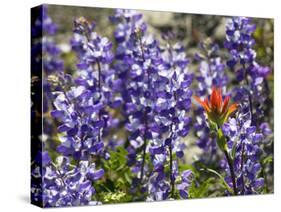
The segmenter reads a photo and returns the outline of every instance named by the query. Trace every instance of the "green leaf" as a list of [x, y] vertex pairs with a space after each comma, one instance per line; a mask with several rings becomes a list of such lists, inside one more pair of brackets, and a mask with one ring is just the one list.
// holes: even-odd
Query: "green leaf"
[[115, 203], [130, 202], [132, 199], [132, 197], [124, 192], [122, 191], [118, 191], [116, 192], [111, 192], [103, 193], [100, 195], [103, 203], [107, 204], [110, 203]]
[[225, 188], [226, 189], [231, 193], [233, 193], [232, 187], [231, 189], [224, 179], [224, 177], [216, 171], [212, 169], [206, 168], [200, 169], [203, 171], [207, 171], [217, 176], [220, 180], [222, 184]]
[[269, 163], [272, 163], [273, 161], [273, 156], [271, 155], [266, 157], [262, 160], [262, 164], [265, 165]]
[[202, 198], [208, 196], [209, 194], [210, 187], [214, 185], [215, 181], [215, 179], [213, 178], [209, 178], [203, 182], [197, 186], [195, 186], [197, 185], [193, 182], [189, 190], [189, 197], [192, 198]]
[[127, 172], [124, 174], [124, 176], [128, 184], [131, 184], [132, 182], [132, 180]]
[[113, 192], [119, 190], [123, 190], [123, 191], [127, 190], [130, 185], [131, 185], [132, 179], [132, 174], [129, 167], [127, 165], [127, 151], [123, 148], [125, 147], [118, 147], [113, 151], [109, 151], [111, 157], [107, 160], [103, 159], [102, 162], [102, 166], [105, 170], [107, 181], [103, 182], [105, 187], [111, 189], [109, 190]]

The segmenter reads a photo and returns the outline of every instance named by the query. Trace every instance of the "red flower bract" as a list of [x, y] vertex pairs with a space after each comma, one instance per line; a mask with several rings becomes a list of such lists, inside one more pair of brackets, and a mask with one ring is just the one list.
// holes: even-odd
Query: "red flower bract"
[[226, 96], [223, 101], [221, 90], [222, 89], [213, 87], [211, 96], [210, 97], [210, 102], [207, 96], [203, 101], [199, 98], [200, 97], [194, 96], [194, 98], [205, 110], [208, 116], [208, 119], [213, 122], [220, 126], [228, 119], [229, 115], [236, 111], [238, 106], [236, 103], [229, 105], [230, 97]]

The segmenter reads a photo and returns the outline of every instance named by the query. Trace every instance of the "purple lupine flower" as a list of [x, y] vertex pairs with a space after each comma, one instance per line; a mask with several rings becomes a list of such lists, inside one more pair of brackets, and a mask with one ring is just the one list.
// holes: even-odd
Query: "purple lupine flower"
[[59, 72], [64, 70], [64, 64], [62, 60], [60, 58], [61, 51], [60, 49], [55, 42], [53, 37], [56, 33], [58, 28], [51, 18], [48, 14], [48, 9], [46, 5], [42, 5], [42, 19], [38, 19], [36, 22], [36, 26], [38, 27], [42, 27], [42, 31], [43, 35], [42, 40], [43, 64], [43, 69], [46, 74], [50, 74], [54, 72]]
[[[57, 26], [48, 15], [47, 6], [43, 4], [40, 16], [36, 19], [32, 28], [32, 35], [34, 38], [38, 38], [38, 40], [34, 39], [37, 43], [33, 43], [31, 50], [32, 52], [32, 64], [36, 67], [41, 68], [41, 63], [43, 63], [43, 68], [46, 74], [49, 74], [54, 72], [63, 70], [63, 61], [59, 58], [61, 51], [54, 41], [53, 37], [57, 31]], [[38, 55], [43, 55], [43, 62], [41, 59]], [[41, 69], [37, 70], [40, 71]]]
[[[32, 142], [34, 146], [35, 151], [32, 152], [32, 159], [34, 162], [32, 165], [32, 172], [38, 173], [34, 175], [32, 173], [32, 182], [31, 189], [32, 201], [42, 204], [42, 182], [39, 178], [35, 178], [44, 165], [50, 160], [45, 152], [41, 152], [42, 149], [50, 149], [54, 148], [53, 142], [50, 142], [55, 130], [52, 119], [45, 115], [52, 107], [52, 101], [54, 100], [54, 96], [52, 92], [60, 89], [60, 87], [56, 85], [58, 83], [53, 83], [53, 79], [61, 75], [64, 68], [64, 64], [60, 57], [61, 51], [54, 39], [54, 36], [57, 30], [57, 26], [48, 15], [47, 6], [43, 5], [38, 7], [37, 14], [32, 21], [31, 32], [32, 39], [31, 44], [32, 44], [31, 51], [31, 69], [33, 89], [32, 94], [32, 106], [33, 117], [32, 123], [36, 123], [36, 119], [39, 119], [39, 114], [43, 113], [43, 128], [38, 133], [33, 132], [32, 137], [37, 142]], [[43, 140], [38, 141], [39, 137]], [[38, 106], [41, 108], [33, 108]]]
[[[130, 145], [128, 148], [128, 165], [132, 166], [132, 171], [137, 177], [132, 187], [142, 184], [142, 189], [148, 191], [148, 195], [147, 199], [155, 200], [166, 199], [174, 188], [174, 182], [176, 177], [177, 169], [173, 167], [176, 159], [168, 156], [176, 153], [176, 157], [183, 158], [183, 150], [185, 146], [180, 138], [188, 135], [191, 119], [186, 116], [186, 112], [189, 111], [191, 104], [190, 98], [192, 93], [189, 87], [193, 78], [188, 72], [187, 66], [189, 62], [185, 56], [184, 49], [181, 45], [177, 44], [167, 50], [162, 50], [159, 45], [158, 41], [146, 32], [146, 25], [141, 18], [142, 16], [135, 11], [123, 10], [117, 10], [115, 15], [110, 18], [117, 25], [115, 33], [115, 37], [118, 44], [117, 47], [115, 69], [121, 81], [118, 88], [123, 100], [123, 112], [127, 118], [124, 120], [126, 128], [130, 134], [128, 138]], [[153, 165], [153, 170], [149, 170], [145, 160], [147, 154], [149, 154]], [[164, 165], [170, 162], [170, 175], [164, 172]], [[141, 158], [138, 154], [141, 149]]]
[[[107, 38], [99, 35], [94, 31], [95, 27], [95, 24], [90, 24], [85, 18], [81, 17], [76, 19], [74, 23], [74, 34], [71, 40], [71, 45], [73, 49], [76, 53], [79, 60], [77, 64], [77, 71], [78, 77], [74, 80], [77, 85], [85, 86], [89, 90], [96, 93], [98, 99], [102, 104], [107, 105], [113, 108], [118, 108], [121, 104], [121, 98], [113, 91], [116, 86], [116, 77], [115, 70], [111, 69], [109, 65], [113, 59], [113, 55], [111, 50], [112, 44]], [[113, 122], [117, 120], [112, 120]]]
[[149, 177], [148, 190], [149, 196], [148, 194], [147, 201], [155, 201], [164, 200], [168, 198], [169, 197], [170, 189], [171, 189], [170, 184], [165, 175], [164, 168], [164, 164], [166, 163], [168, 155], [166, 153], [162, 154], [156, 154], [153, 158], [153, 162], [154, 170], [153, 174]]
[[[247, 104], [241, 106], [241, 107], [236, 118], [231, 118], [224, 124], [222, 129], [224, 134], [228, 139], [227, 145], [230, 152], [234, 153], [233, 157], [234, 165], [234, 170], [236, 186], [239, 194], [255, 194], [263, 188], [263, 178], [259, 177], [259, 174], [261, 170], [261, 165], [259, 161], [261, 153], [260, 145], [264, 137], [263, 134], [259, 133], [256, 127], [252, 125], [250, 117], [251, 115]], [[226, 179], [227, 183], [233, 188], [232, 182], [230, 178], [230, 171], [228, 166], [224, 160], [221, 165], [226, 171], [227, 174]]]
[[[192, 92], [190, 88], [193, 77], [189, 72], [188, 67], [189, 61], [186, 56], [184, 47], [179, 42], [172, 45], [169, 42], [166, 47], [161, 52], [162, 60], [158, 68], [158, 74], [154, 84], [154, 89], [156, 92], [156, 104], [154, 107], [155, 118], [154, 116], [155, 123], [152, 129], [155, 139], [151, 143], [150, 149], [156, 149], [157, 151], [151, 153], [152, 157], [162, 154], [166, 155], [166, 160], [162, 162], [163, 169], [159, 171], [155, 170], [159, 175], [163, 175], [164, 167], [166, 163], [169, 163], [170, 170], [168, 179], [164, 179], [170, 183], [170, 197], [174, 199], [174, 193], [177, 188], [175, 185], [175, 180], [179, 174], [177, 166], [177, 158], [183, 158], [184, 154], [185, 144], [182, 138], [186, 137], [189, 132], [191, 122], [191, 118], [187, 116], [187, 114], [191, 107], [191, 100]], [[175, 153], [176, 158], [172, 158], [174, 153]], [[164, 191], [165, 194], [168, 191]]]
[[[136, 43], [135, 31], [138, 29], [141, 29], [143, 33], [146, 31], [146, 25], [142, 19], [142, 15], [136, 11], [132, 10], [121, 9], [117, 9], [114, 15], [109, 17], [110, 21], [115, 24], [116, 24], [116, 28], [114, 32], [115, 38], [117, 43], [115, 55], [115, 61], [113, 69], [114, 69], [116, 80], [112, 82], [112, 87], [115, 93], [119, 93], [122, 101], [124, 117], [126, 118], [126, 111], [130, 109], [130, 104], [126, 105], [126, 104], [130, 99], [130, 95], [128, 94], [129, 90], [127, 87], [127, 79], [130, 78], [129, 73], [131, 72], [131, 68], [135, 73], [138, 66], [134, 65], [133, 64], [135, 60], [135, 55], [134, 50]], [[123, 121], [126, 123], [127, 121]]]
[[[199, 64], [199, 74], [195, 77], [198, 82], [198, 86], [195, 92], [198, 97], [204, 98], [210, 95], [212, 91], [213, 87], [217, 87], [221, 88], [223, 94], [226, 95], [226, 91], [227, 85], [229, 81], [225, 71], [225, 66], [221, 59], [218, 55], [219, 47], [217, 44], [212, 43], [208, 40], [200, 44], [200, 48], [203, 54], [196, 54], [195, 57]], [[206, 120], [207, 118], [203, 108], [199, 108], [195, 110], [195, 116], [196, 122], [194, 126], [196, 135], [198, 137], [197, 144], [200, 148], [204, 150], [204, 153], [210, 153], [204, 155], [208, 160], [216, 154], [216, 136], [211, 136], [211, 131]]]
[[[116, 76], [116, 80], [112, 82], [112, 88], [121, 101], [121, 112], [123, 116], [119, 124], [122, 128], [127, 127], [129, 133], [127, 141], [128, 143], [130, 138], [130, 145], [127, 149], [128, 153], [127, 157], [129, 166], [132, 166], [132, 171], [137, 176], [141, 168], [141, 161], [137, 161], [136, 149], [141, 148], [143, 141], [139, 136], [140, 132], [137, 128], [136, 123], [132, 125], [135, 120], [130, 117], [142, 116], [142, 108], [138, 108], [139, 100], [134, 103], [132, 97], [133, 95], [137, 95], [141, 87], [142, 75], [141, 65], [135, 63], [141, 63], [135, 58], [140, 58], [140, 52], [136, 50], [138, 45], [135, 34], [136, 30], [142, 29], [143, 33], [145, 32], [146, 26], [142, 19], [142, 15], [134, 10], [117, 9], [114, 14], [115, 15], [109, 17], [110, 21], [116, 25], [114, 35], [116, 42], [115, 62], [113, 67]], [[137, 177], [134, 181], [140, 181]], [[139, 113], [135, 112], [139, 109]], [[133, 83], [135, 80], [135, 86]], [[144, 166], [142, 170], [144, 170]]]
[[54, 102], [55, 110], [51, 112], [51, 115], [62, 123], [58, 128], [58, 132], [63, 134], [59, 138], [61, 142], [57, 149], [58, 152], [66, 156], [73, 156], [77, 160], [88, 160], [91, 155], [99, 155], [103, 154], [103, 148], [104, 144], [100, 138], [100, 135], [104, 126], [106, 122], [106, 118], [100, 119], [99, 114], [103, 107], [101, 103], [97, 102], [95, 103], [93, 94], [83, 86], [79, 86], [75, 87], [72, 87], [69, 91], [65, 92], [61, 92], [56, 98]]
[[116, 53], [116, 63], [114, 67], [118, 80], [114, 87], [116, 92], [121, 94], [123, 104], [122, 107], [122, 112], [126, 118], [123, 121], [127, 129], [130, 134], [128, 138], [130, 143], [128, 150], [128, 164], [133, 165], [132, 170], [136, 175], [137, 179], [141, 181], [144, 177], [145, 167], [144, 159], [138, 160], [136, 158], [137, 156], [136, 151], [139, 149], [143, 149], [143, 154], [145, 155], [147, 151], [147, 140], [151, 138], [151, 133], [148, 132], [148, 128], [151, 121], [151, 106], [153, 95], [151, 95], [151, 88], [150, 84], [151, 80], [151, 54], [156, 44], [156, 43], [151, 37], [144, 36], [146, 27], [142, 20], [142, 16], [135, 11], [131, 10], [116, 10], [115, 15], [110, 17], [110, 20], [117, 25], [114, 35], [117, 42]]
[[42, 171], [43, 189], [43, 203], [44, 207], [71, 206], [94, 204], [98, 204], [98, 202], [92, 201], [92, 197], [95, 193], [95, 189], [92, 187], [92, 183], [97, 180], [103, 177], [104, 171], [101, 169], [97, 170], [94, 163], [90, 164], [88, 161], [80, 161], [77, 167], [70, 164], [69, 158], [63, 156], [59, 156], [56, 161], [56, 164], [52, 163], [51, 161], [44, 166]]
[[[127, 84], [126, 88], [130, 98], [125, 105], [128, 109], [127, 111], [128, 121], [126, 125], [126, 129], [131, 133], [129, 137], [130, 143], [135, 150], [142, 149], [142, 159], [136, 162], [135, 166], [140, 168], [139, 177], [140, 181], [146, 178], [145, 173], [146, 168], [145, 157], [149, 148], [150, 144], [154, 139], [150, 128], [154, 121], [153, 120], [154, 118], [153, 109], [155, 98], [153, 84], [153, 80], [156, 74], [157, 70], [157, 56], [159, 59], [159, 54], [157, 51], [157, 42], [150, 37], [146, 37], [140, 36], [135, 45], [133, 52], [136, 58], [132, 66], [132, 69], [129, 74], [129, 79], [127, 80]], [[140, 35], [132, 35], [137, 37]]]
[[256, 27], [255, 25], [251, 23], [251, 19], [244, 17], [235, 17], [227, 19], [226, 28], [226, 38], [225, 47], [229, 50], [231, 54], [231, 58], [227, 63], [227, 64], [230, 68], [234, 68], [235, 65], [240, 63], [241, 64], [250, 64], [255, 61], [256, 54], [253, 48], [255, 41], [252, 37], [252, 33], [254, 32]]
[[121, 54], [127, 54], [126, 51], [130, 52], [130, 49], [125, 50], [125, 44], [127, 45], [132, 41], [130, 38], [133, 33], [138, 29], [142, 29], [142, 31], [145, 31], [147, 27], [142, 18], [142, 14], [134, 10], [124, 9], [115, 9], [115, 14], [109, 17], [110, 21], [115, 24], [116, 24], [116, 29], [114, 32], [114, 36], [116, 40], [119, 44], [124, 44], [124, 45], [119, 45], [117, 49], [117, 57]]
[[80, 60], [79, 67], [86, 68], [92, 64], [98, 63], [107, 64], [112, 62], [113, 56], [111, 50], [112, 45], [108, 38], [100, 36], [97, 32], [94, 31], [94, 24], [90, 25], [85, 18], [81, 17], [74, 21], [74, 33], [73, 37], [71, 41], [72, 48], [75, 50], [78, 55]]
[[235, 101], [247, 101], [251, 111], [251, 117], [253, 125], [260, 124], [261, 119], [264, 115], [264, 109], [266, 106], [265, 102], [269, 93], [267, 83], [267, 76], [271, 73], [269, 67], [264, 67], [257, 63], [256, 58], [256, 53], [254, 49], [255, 41], [252, 35], [256, 28], [256, 25], [251, 22], [253, 21], [249, 18], [243, 17], [235, 17], [227, 19], [226, 27], [226, 37], [225, 46], [230, 54], [230, 58], [227, 62], [228, 67], [235, 73], [236, 79], [240, 85], [233, 88], [234, 97]]
[[[268, 123], [264, 122], [264, 113], [267, 106], [266, 102], [268, 98], [269, 89], [268, 91], [267, 77], [271, 72], [269, 68], [259, 65], [256, 60], [256, 53], [254, 49], [255, 41], [253, 37], [253, 33], [256, 27], [250, 18], [240, 17], [235, 17], [227, 20], [226, 29], [226, 37], [225, 46], [228, 50], [230, 54], [230, 58], [227, 63], [228, 66], [235, 75], [236, 79], [239, 84], [233, 88], [234, 97], [235, 101], [239, 101], [242, 106], [240, 114], [236, 119], [232, 119], [224, 127], [224, 133], [228, 135], [229, 139], [228, 143], [230, 148], [235, 150], [234, 161], [234, 167], [236, 178], [236, 183], [240, 194], [255, 194], [262, 189], [264, 181], [259, 175], [261, 168], [259, 161], [261, 159], [262, 151], [260, 147], [262, 143], [265, 143], [271, 135], [271, 131]], [[237, 141], [234, 142], [235, 137]]]
[[[59, 138], [61, 143], [57, 148], [58, 152], [65, 156], [70, 156], [79, 161], [90, 161], [92, 156], [102, 156], [107, 159], [110, 156], [104, 150], [104, 143], [103, 139], [108, 125], [112, 120], [105, 109], [108, 99], [106, 95], [111, 92], [107, 90], [105, 74], [109, 71], [107, 65], [111, 60], [110, 51], [111, 45], [108, 40], [103, 38], [91, 31], [93, 25], [89, 25], [84, 18], [80, 18], [75, 21], [74, 37], [71, 44], [77, 53], [78, 60], [77, 69], [77, 77], [69, 88], [56, 93], [57, 96], [54, 102], [55, 110], [51, 112], [52, 116], [62, 122], [57, 131], [61, 134]], [[79, 40], [75, 40], [78, 36]]]
[[48, 9], [46, 5], [42, 5], [40, 11], [39, 17], [35, 20], [31, 30], [32, 35], [34, 39], [33, 40], [31, 51], [32, 57], [32, 68], [33, 68], [32, 72], [41, 75], [42, 67], [43, 65], [43, 71], [42, 75], [44, 92], [43, 111], [46, 112], [51, 108], [50, 100], [54, 100], [53, 99], [52, 91], [56, 90], [59, 88], [47, 78], [50, 76], [60, 74], [64, 69], [64, 61], [60, 58], [61, 50], [56, 43], [54, 39], [54, 36], [58, 28], [51, 18], [48, 14]]
[[[57, 148], [57, 152], [63, 155], [64, 160], [71, 158], [79, 162], [79, 166], [68, 170], [62, 177], [61, 181], [65, 184], [58, 188], [58, 191], [53, 191], [53, 184], [48, 192], [49, 185], [44, 182], [46, 189], [46, 201], [50, 206], [79, 205], [89, 204], [95, 192], [92, 186], [92, 182], [101, 178], [104, 173], [104, 169], [94, 170], [96, 164], [87, 165], [92, 162], [92, 157], [104, 157], [106, 160], [110, 155], [104, 150], [104, 136], [109, 125], [115, 122], [106, 111], [106, 107], [111, 100], [111, 94], [108, 83], [112, 77], [112, 72], [107, 64], [111, 62], [112, 55], [110, 42], [93, 31], [93, 25], [89, 25], [85, 19], [81, 18], [75, 21], [74, 37], [72, 40], [72, 45], [76, 52], [78, 57], [77, 72], [77, 77], [74, 81], [70, 75], [61, 75], [60, 86], [61, 89], [55, 92], [56, 97], [53, 103], [55, 110], [51, 111], [51, 115], [61, 123], [57, 129], [59, 136], [60, 144]], [[45, 177], [58, 177], [57, 174], [62, 174], [60, 169], [58, 172], [55, 166], [47, 167], [47, 170], [51, 173]], [[63, 191], [61, 187], [65, 187]]]
[[48, 34], [50, 35], [54, 35], [56, 33], [58, 28], [56, 24], [54, 23], [53, 22], [51, 18], [48, 14], [48, 10], [47, 5], [42, 5], [42, 23], [43, 31]]
[[104, 144], [103, 137], [106, 135], [108, 127], [115, 121], [106, 110], [107, 105], [116, 105], [116, 99], [112, 102], [112, 94], [109, 83], [113, 77], [113, 73], [108, 64], [112, 61], [111, 44], [106, 38], [100, 36], [94, 31], [94, 25], [88, 23], [87, 19], [81, 18], [75, 19], [74, 36], [71, 41], [72, 47], [76, 51], [78, 59], [77, 70], [77, 78], [74, 80], [75, 84], [69, 90], [58, 93], [57, 97], [54, 103], [56, 110], [52, 112], [53, 117], [58, 118], [62, 123], [58, 128], [59, 132], [64, 133], [60, 137], [61, 145], [56, 149], [64, 155], [72, 156], [77, 160], [88, 160], [93, 155], [102, 155], [106, 158], [110, 157], [104, 150]]
[[193, 175], [192, 171], [188, 170], [184, 171], [183, 171], [181, 175], [181, 183], [177, 185], [177, 188], [179, 191], [181, 198], [186, 199], [188, 198], [188, 190], [193, 180]]

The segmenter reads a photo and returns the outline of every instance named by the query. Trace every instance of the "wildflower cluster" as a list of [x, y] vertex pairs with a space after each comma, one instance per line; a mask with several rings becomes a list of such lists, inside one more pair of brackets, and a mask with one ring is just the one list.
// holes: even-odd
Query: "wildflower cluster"
[[[189, 62], [185, 55], [183, 47], [177, 43], [173, 46], [169, 44], [162, 48], [157, 40], [147, 33], [145, 24], [142, 19], [142, 15], [134, 11], [124, 10], [117, 10], [115, 15], [110, 18], [117, 25], [115, 33], [115, 38], [118, 43], [116, 59], [118, 62], [115, 68], [126, 83], [120, 88], [121, 96], [123, 97], [124, 111], [126, 115], [125, 126], [129, 133], [129, 137], [130, 144], [128, 148], [128, 165], [132, 167], [132, 171], [136, 176], [133, 185], [133, 191], [140, 182], [142, 186], [141, 190], [149, 193], [148, 199], [160, 200], [167, 199], [169, 196], [174, 198], [175, 182], [178, 173], [178, 166], [173, 154], [176, 153], [176, 157], [182, 158], [184, 146], [180, 138], [186, 136], [189, 131], [189, 125], [192, 120], [185, 115], [190, 110], [191, 103], [191, 97], [192, 93], [189, 87], [192, 81], [192, 77], [187, 68]], [[149, 168], [149, 162], [145, 159], [149, 156], [152, 161], [153, 169]], [[165, 173], [165, 166], [169, 164], [169, 172]], [[183, 192], [187, 192], [188, 187], [182, 188]]]
[[[211, 196], [257, 194], [268, 192], [266, 173], [272, 156], [270, 150], [273, 135], [271, 130], [270, 111], [265, 102], [270, 102], [268, 77], [272, 75], [270, 68], [258, 64], [253, 33], [256, 28], [251, 19], [242, 17], [226, 18], [225, 40], [217, 44], [209, 38], [199, 44], [199, 50], [194, 51], [173, 32], [165, 29], [161, 37], [144, 15], [135, 10], [117, 9], [105, 20], [110, 29], [104, 35], [100, 33], [99, 21], [93, 22], [82, 16], [73, 18], [73, 27], [67, 43], [70, 48], [63, 51], [56, 36], [59, 28], [49, 16], [46, 5], [37, 10], [37, 16], [32, 22], [31, 32], [32, 36], [32, 108], [32, 159], [31, 188], [32, 202], [43, 207], [73, 206], [138, 201], [150, 201], [184, 199]], [[224, 48], [220, 46], [224, 42]]]

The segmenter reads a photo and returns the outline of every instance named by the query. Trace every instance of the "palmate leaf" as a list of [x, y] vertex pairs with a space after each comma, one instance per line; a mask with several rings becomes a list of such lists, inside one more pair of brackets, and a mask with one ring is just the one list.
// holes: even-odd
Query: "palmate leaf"
[[112, 192], [116, 190], [122, 190], [124, 191], [130, 187], [132, 180], [132, 178], [130, 170], [127, 164], [127, 160], [126, 155], [127, 157], [127, 151], [122, 147], [117, 147], [115, 151], [110, 151], [110, 158], [107, 160], [103, 160], [103, 166], [106, 172], [107, 176], [107, 180], [104, 184], [105, 187], [109, 188]]

